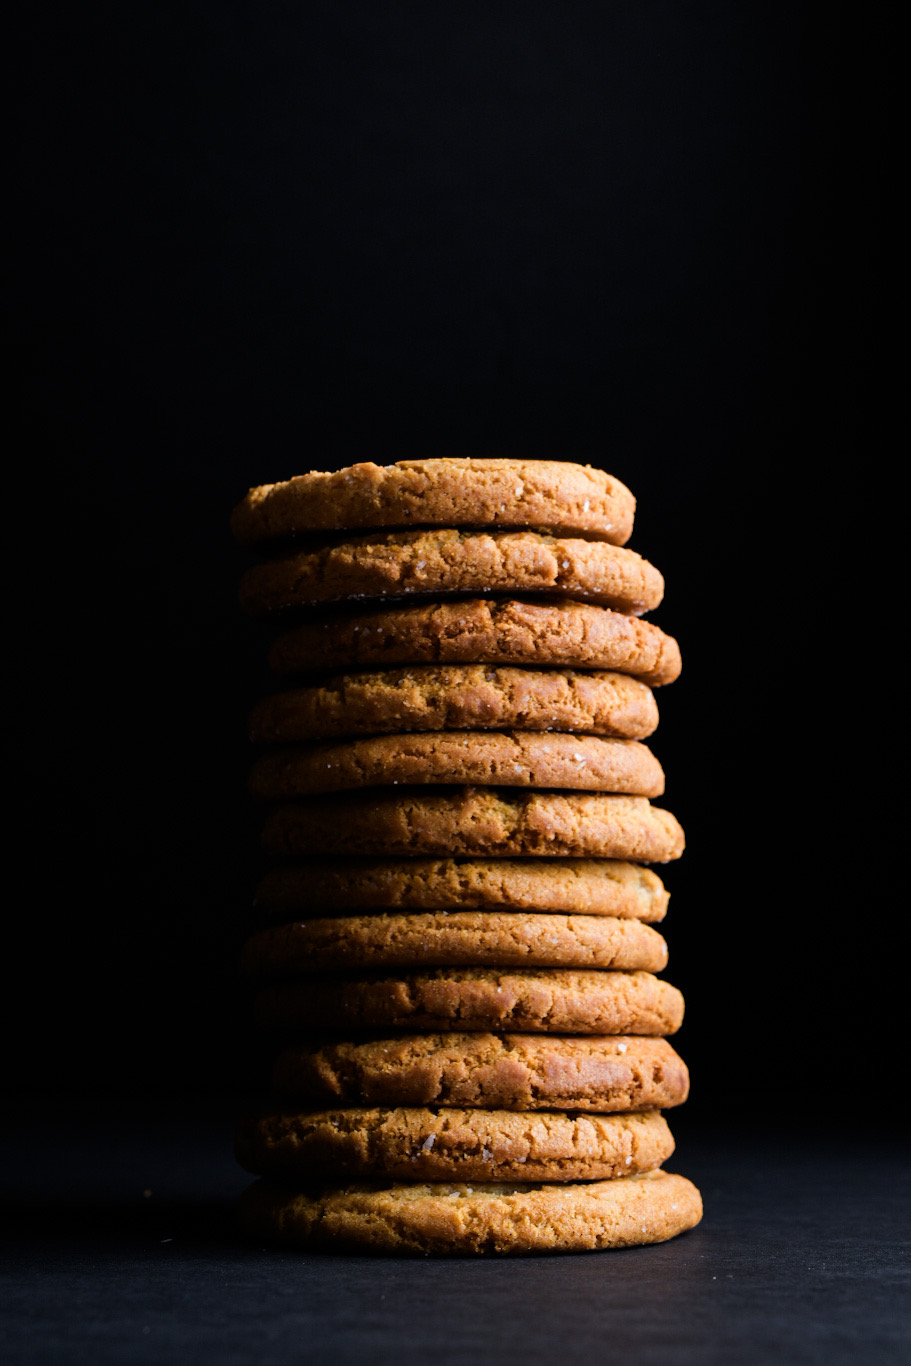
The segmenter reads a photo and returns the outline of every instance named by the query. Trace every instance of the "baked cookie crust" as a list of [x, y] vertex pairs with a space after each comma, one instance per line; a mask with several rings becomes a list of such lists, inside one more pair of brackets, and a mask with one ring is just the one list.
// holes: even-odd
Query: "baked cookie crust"
[[310, 472], [285, 481], [253, 487], [232, 513], [231, 527], [237, 541], [252, 546], [298, 534], [354, 528], [431, 525], [535, 527], [624, 545], [632, 531], [636, 500], [626, 486], [604, 471], [572, 463], [540, 460], [433, 458], [401, 461], [387, 467], [365, 461], [335, 472]]
[[656, 872], [641, 865], [610, 859], [509, 859], [405, 858], [401, 859], [317, 860], [274, 868], [260, 881], [253, 903], [260, 920], [277, 921], [327, 911], [452, 910], [489, 909], [605, 915], [659, 922], [665, 917], [669, 895]]
[[331, 794], [280, 805], [267, 818], [262, 835], [265, 851], [278, 856], [316, 855], [379, 856], [496, 856], [595, 857], [661, 863], [680, 857], [684, 847], [683, 831], [671, 812], [652, 806], [646, 797], [580, 792], [538, 792], [529, 790], [468, 787], [434, 791], [392, 792], [388, 790]]
[[436, 731], [362, 737], [330, 743], [269, 749], [254, 763], [250, 777], [250, 792], [261, 800], [278, 801], [318, 793], [403, 785], [481, 785], [571, 789], [660, 797], [664, 790], [664, 773], [653, 754], [641, 741], [555, 733], [480, 731]]
[[629, 675], [605, 671], [543, 670], [477, 665], [429, 665], [338, 676], [315, 685], [278, 693], [261, 699], [250, 715], [249, 734], [254, 743], [289, 743], [347, 736], [417, 731], [488, 730], [556, 731], [644, 740], [658, 725], [658, 708], [651, 688]]
[[453, 1031], [378, 1037], [370, 1040], [298, 1044], [284, 1050], [274, 1064], [272, 1082], [277, 1095], [315, 1106], [445, 1106], [519, 1110], [562, 1109], [595, 1113], [665, 1109], [682, 1104], [689, 1094], [689, 1073], [682, 1058], [665, 1038], [640, 1036], [583, 1036]]
[[241, 971], [256, 978], [277, 978], [323, 971], [382, 970], [391, 967], [478, 965], [505, 967], [582, 967], [659, 972], [667, 965], [667, 945], [661, 934], [637, 919], [521, 912], [459, 911], [336, 917], [295, 921], [259, 932], [246, 942], [241, 957]]
[[584, 970], [556, 969], [441, 968], [362, 977], [312, 978], [275, 982], [261, 989], [252, 1002], [254, 1018], [261, 1027], [342, 1032], [392, 1029], [607, 1034], [669, 1035], [682, 1024], [684, 1004], [679, 989], [646, 971]]
[[429, 531], [375, 533], [269, 560], [247, 569], [240, 582], [240, 605], [249, 616], [262, 616], [292, 608], [349, 599], [397, 597], [410, 594], [543, 593], [583, 599], [638, 616], [660, 605], [665, 583], [659, 571], [634, 551], [602, 542], [555, 537], [535, 532], [472, 532], [449, 528]]
[[401, 1254], [465, 1255], [579, 1251], [634, 1246], [664, 1241], [697, 1225], [703, 1215], [699, 1190], [685, 1178], [661, 1170], [615, 1180], [558, 1184], [409, 1184], [378, 1186], [357, 1185], [299, 1194], [261, 1180], [248, 1189], [240, 1201], [241, 1219], [252, 1236], [288, 1244]]
[[386, 605], [371, 609], [338, 611], [285, 632], [276, 639], [269, 653], [269, 665], [280, 674], [292, 675], [324, 670], [384, 667], [422, 663], [527, 665], [614, 670], [634, 676], [652, 686], [667, 685], [681, 674], [681, 655], [677, 641], [654, 624], [612, 609], [565, 598], [554, 600], [475, 598]]
[[555, 1111], [522, 1113], [505, 1110], [399, 1107], [342, 1109], [307, 1112], [277, 1110], [243, 1119], [236, 1132], [236, 1156], [246, 1170], [292, 1185], [305, 1185], [315, 1178], [384, 1179], [411, 1181], [570, 1181], [611, 1179], [656, 1169], [673, 1154], [674, 1142], [666, 1121], [657, 1111], [610, 1115], [584, 1115]]

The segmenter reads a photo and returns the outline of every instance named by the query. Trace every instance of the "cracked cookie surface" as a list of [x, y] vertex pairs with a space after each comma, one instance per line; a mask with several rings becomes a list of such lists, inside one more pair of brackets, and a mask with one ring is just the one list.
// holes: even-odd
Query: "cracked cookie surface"
[[343, 1109], [305, 1112], [283, 1109], [245, 1118], [236, 1131], [236, 1156], [248, 1171], [299, 1186], [318, 1177], [376, 1178], [424, 1181], [564, 1181], [612, 1179], [655, 1169], [670, 1157], [675, 1147], [668, 1124], [657, 1111], [610, 1115], [581, 1115], [555, 1111], [523, 1113], [509, 1110], [400, 1107]]
[[269, 814], [262, 833], [265, 851], [280, 856], [340, 854], [351, 856], [470, 855], [593, 857], [663, 863], [683, 854], [684, 833], [671, 812], [652, 806], [646, 797], [577, 792], [549, 793], [523, 790], [467, 787], [441, 791], [337, 793], [281, 805]]
[[240, 607], [251, 616], [261, 616], [291, 608], [351, 599], [396, 597], [409, 594], [544, 593], [583, 599], [638, 616], [660, 604], [665, 582], [659, 571], [634, 551], [607, 543], [555, 537], [535, 532], [470, 532], [449, 528], [444, 530], [376, 533], [268, 560], [245, 571], [240, 584]]
[[284, 1050], [274, 1064], [272, 1082], [277, 1095], [313, 1105], [420, 1106], [436, 1105], [520, 1110], [565, 1109], [599, 1113], [672, 1108], [685, 1102], [689, 1088], [688, 1069], [666, 1038], [628, 1035], [588, 1036], [477, 1032], [435, 1032], [357, 1041], [298, 1044]]
[[580, 967], [659, 972], [667, 965], [667, 946], [662, 936], [639, 920], [580, 915], [572, 916], [510, 912], [461, 911], [338, 917], [292, 922], [259, 932], [246, 942], [241, 957], [241, 971], [256, 978], [276, 978], [316, 972], [394, 967], [462, 965]]
[[381, 667], [423, 663], [528, 665], [613, 670], [639, 678], [651, 686], [665, 685], [680, 676], [681, 658], [678, 642], [652, 623], [605, 607], [566, 599], [548, 600], [473, 598], [377, 606], [374, 610], [339, 610], [281, 634], [270, 649], [269, 664], [278, 673], [292, 675], [320, 670]]
[[636, 499], [625, 485], [602, 470], [567, 462], [507, 459], [432, 458], [400, 461], [386, 467], [365, 461], [334, 472], [313, 472], [251, 489], [232, 514], [231, 527], [237, 541], [250, 546], [295, 535], [337, 529], [445, 524], [543, 528], [623, 544], [631, 534]]
[[293, 1245], [318, 1245], [367, 1251], [443, 1255], [524, 1253], [591, 1250], [662, 1242], [696, 1225], [702, 1217], [702, 1202], [697, 1188], [685, 1178], [661, 1170], [621, 1179], [563, 1184], [444, 1184], [360, 1185], [297, 1194], [263, 1180], [252, 1185], [241, 1198], [240, 1215], [250, 1235]]
[[366, 734], [450, 730], [516, 730], [571, 732], [642, 740], [653, 733], [658, 723], [658, 710], [651, 688], [628, 675], [603, 671], [539, 670], [478, 665], [433, 665], [345, 675], [308, 687], [275, 694], [261, 700], [250, 715], [249, 732], [253, 743], [282, 743]]
[[286, 923], [253, 935], [244, 946], [239, 968], [251, 977], [294, 977], [301, 974], [392, 967], [447, 966], [534, 967], [597, 967], [660, 972], [668, 963], [668, 947], [661, 935], [640, 921], [595, 915], [535, 915], [525, 911], [431, 911], [400, 915], [351, 915]]
[[517, 910], [607, 915], [656, 922], [664, 918], [670, 897], [656, 873], [640, 865], [612, 859], [531, 859], [406, 858], [345, 860], [316, 859], [271, 870], [259, 883], [253, 904], [260, 920], [282, 920], [323, 911], [475, 909]]
[[646, 971], [465, 968], [443, 968], [403, 972], [396, 976], [312, 978], [276, 982], [262, 988], [253, 999], [253, 1017], [262, 1027], [287, 1029], [374, 1030], [387, 1028], [597, 1034], [633, 1034], [662, 1036], [676, 1032], [683, 1020], [683, 996], [674, 986]]
[[276, 801], [323, 792], [402, 785], [484, 785], [570, 789], [655, 796], [664, 792], [664, 773], [653, 753], [640, 741], [544, 732], [436, 731], [362, 737], [330, 743], [270, 748], [254, 763], [250, 777], [250, 792], [259, 799]]

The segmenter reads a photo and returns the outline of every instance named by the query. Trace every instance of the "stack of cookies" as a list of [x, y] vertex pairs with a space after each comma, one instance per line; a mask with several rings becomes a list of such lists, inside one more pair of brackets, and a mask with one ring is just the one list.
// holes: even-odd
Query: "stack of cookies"
[[699, 1222], [702, 1201], [692, 1183], [661, 1168], [675, 1146], [662, 1111], [686, 1099], [688, 1072], [667, 1039], [682, 1023], [683, 997], [658, 975], [667, 962], [666, 942], [653, 926], [664, 917], [668, 894], [650, 865], [679, 857], [684, 839], [675, 817], [651, 802], [664, 791], [663, 771], [644, 741], [658, 724], [653, 687], [673, 681], [681, 665], [676, 642], [640, 616], [660, 603], [664, 582], [656, 569], [628, 548], [635, 501], [623, 484], [599, 470], [560, 462], [444, 459], [358, 465], [252, 489], [232, 517], [235, 537], [264, 556], [242, 578], [243, 610], [281, 623], [269, 656], [281, 687], [254, 708], [252, 792], [267, 806], [263, 845], [274, 862], [255, 895], [259, 926], [243, 950], [257, 1022], [276, 1039], [272, 1108], [243, 1121], [236, 1140], [240, 1162], [261, 1177], [242, 1198], [242, 1214], [252, 1232], [292, 1243], [440, 1254], [594, 1249], [663, 1241]]

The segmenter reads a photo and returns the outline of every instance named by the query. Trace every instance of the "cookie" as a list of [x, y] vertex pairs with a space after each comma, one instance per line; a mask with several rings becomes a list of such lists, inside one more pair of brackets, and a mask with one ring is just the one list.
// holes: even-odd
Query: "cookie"
[[518, 1113], [506, 1110], [419, 1108], [359, 1108], [316, 1112], [276, 1111], [247, 1118], [237, 1128], [235, 1150], [239, 1163], [250, 1171], [290, 1185], [305, 1185], [316, 1177], [430, 1181], [538, 1181], [551, 1182], [610, 1179], [656, 1169], [673, 1154], [674, 1144], [667, 1122], [656, 1112], [608, 1115], [584, 1115], [555, 1112]]
[[376, 533], [269, 560], [249, 568], [241, 578], [240, 605], [250, 616], [261, 616], [291, 608], [348, 599], [396, 597], [406, 594], [475, 593], [544, 593], [581, 598], [637, 616], [659, 605], [665, 584], [658, 570], [635, 552], [606, 543], [554, 537], [536, 532], [470, 532], [449, 528], [444, 530]]
[[266, 875], [256, 890], [254, 905], [261, 920], [284, 920], [320, 911], [496, 909], [607, 915], [653, 922], [663, 920], [670, 897], [656, 873], [639, 865], [608, 859], [413, 859], [318, 861], [276, 868]]
[[453, 1106], [524, 1111], [560, 1109], [596, 1113], [667, 1109], [684, 1103], [690, 1084], [686, 1065], [665, 1038], [636, 1036], [565, 1036], [538, 1034], [448, 1032], [296, 1046], [286, 1049], [274, 1063], [272, 1082], [278, 1096], [313, 1106]]
[[684, 1177], [659, 1170], [621, 1179], [563, 1184], [435, 1184], [355, 1185], [300, 1194], [259, 1180], [241, 1196], [239, 1215], [250, 1236], [296, 1246], [311, 1246], [374, 1252], [446, 1255], [585, 1251], [662, 1242], [697, 1225], [703, 1215], [699, 1190]]
[[350, 916], [296, 921], [259, 932], [247, 941], [241, 957], [241, 970], [252, 977], [286, 977], [322, 971], [369, 970], [391, 967], [466, 965], [498, 966], [593, 967], [607, 969], [661, 971], [667, 964], [667, 946], [662, 936], [639, 920], [579, 915], [572, 916], [515, 912], [464, 911]]
[[532, 527], [624, 544], [631, 534], [635, 508], [634, 496], [619, 480], [590, 466], [541, 460], [443, 458], [401, 461], [385, 467], [367, 461], [332, 473], [314, 472], [251, 489], [232, 514], [231, 527], [237, 541], [250, 546], [298, 534], [351, 528], [404, 527], [422, 525]]
[[277, 748], [264, 753], [253, 766], [250, 777], [250, 792], [261, 800], [284, 800], [294, 797], [359, 788], [425, 784], [460, 785], [468, 784], [589, 790], [657, 796], [664, 792], [664, 773], [651, 751], [639, 741], [535, 732], [442, 732], [370, 736], [328, 744]]
[[385, 1029], [534, 1032], [592, 1034], [634, 1034], [662, 1036], [676, 1032], [683, 1020], [683, 996], [675, 987], [648, 972], [556, 969], [439, 968], [408, 972], [392, 977], [377, 975], [331, 979], [309, 978], [274, 983], [262, 989], [253, 1000], [254, 1019], [265, 1028], [337, 1031]]
[[476, 665], [433, 665], [344, 675], [307, 687], [280, 693], [262, 699], [253, 710], [248, 729], [253, 743], [288, 743], [349, 736], [416, 731], [457, 730], [516, 730], [571, 732], [642, 740], [653, 733], [658, 723], [658, 708], [651, 688], [628, 675], [602, 671], [540, 670]]
[[268, 816], [263, 832], [263, 845], [268, 853], [281, 856], [341, 854], [351, 856], [469, 855], [599, 857], [661, 863], [681, 856], [685, 844], [682, 829], [669, 811], [653, 807], [645, 797], [591, 793], [547, 793], [523, 790], [468, 787], [436, 791], [341, 793], [280, 805]]
[[635, 676], [653, 687], [670, 683], [680, 675], [681, 657], [678, 642], [651, 623], [604, 607], [565, 599], [553, 601], [475, 598], [464, 600], [384, 605], [374, 610], [340, 611], [285, 632], [274, 642], [269, 655], [270, 666], [280, 674], [292, 675], [324, 670], [386, 667], [429, 663], [526, 665], [613, 670]]

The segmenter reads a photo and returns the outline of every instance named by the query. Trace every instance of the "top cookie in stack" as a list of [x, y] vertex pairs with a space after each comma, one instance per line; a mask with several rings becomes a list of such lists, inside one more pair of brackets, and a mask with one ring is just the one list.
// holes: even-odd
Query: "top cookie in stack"
[[416, 527], [486, 527], [533, 529], [624, 545], [632, 532], [635, 507], [633, 495], [620, 481], [592, 467], [549, 461], [462, 459], [425, 459], [380, 466], [367, 461], [332, 473], [313, 472], [279, 483], [253, 487], [233, 513], [231, 527], [239, 543], [254, 547], [295, 535], [341, 530]]
[[[249, 614], [281, 618], [289, 626], [272, 647], [270, 663], [297, 685], [260, 702], [251, 719], [251, 737], [268, 747], [254, 765], [250, 789], [270, 806], [263, 844], [281, 862], [262, 882], [256, 902], [265, 927], [245, 947], [244, 968], [260, 987], [255, 1009], [262, 1025], [322, 1037], [279, 1061], [275, 1077], [287, 1105], [242, 1127], [237, 1146], [244, 1164], [266, 1176], [245, 1202], [251, 1227], [291, 1238], [436, 1252], [615, 1246], [666, 1238], [699, 1220], [699, 1197], [690, 1183], [657, 1170], [674, 1145], [657, 1109], [686, 1097], [686, 1068], [663, 1038], [681, 1023], [681, 994], [655, 975], [666, 963], [665, 941], [647, 924], [663, 918], [667, 898], [659, 878], [642, 864], [679, 857], [684, 837], [673, 815], [650, 804], [663, 790], [663, 772], [643, 741], [658, 724], [652, 686], [674, 680], [681, 666], [675, 641], [639, 617], [662, 600], [662, 575], [626, 546], [635, 503], [626, 486], [601, 471], [561, 462], [445, 459], [362, 465], [252, 489], [231, 519], [238, 540], [269, 555], [242, 578], [241, 603]], [[390, 1070], [390, 1058], [403, 1045], [425, 1081], [444, 1056], [472, 1086], [426, 1093], [433, 1110], [414, 1108], [414, 1076]], [[477, 1047], [530, 1058], [547, 1081], [528, 1092], [525, 1064], [476, 1065]], [[508, 1116], [544, 1109], [534, 1154], [518, 1152], [535, 1128]], [[386, 1182], [374, 1199], [337, 1183], [352, 1176]], [[377, 1065], [339, 1064], [336, 1052], [370, 1046]], [[598, 1136], [581, 1135], [574, 1109], [598, 1116]], [[364, 1108], [377, 1094], [377, 1066], [384, 1108]], [[336, 1098], [343, 1111], [312, 1110]]]

